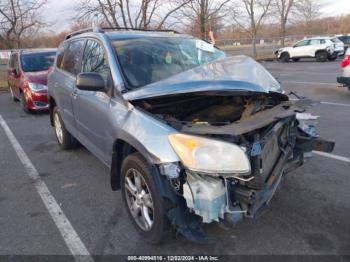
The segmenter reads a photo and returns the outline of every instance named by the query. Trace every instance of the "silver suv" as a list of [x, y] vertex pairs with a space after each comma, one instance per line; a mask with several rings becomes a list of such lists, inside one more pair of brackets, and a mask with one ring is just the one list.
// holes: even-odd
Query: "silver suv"
[[250, 58], [243, 56], [228, 57], [225, 53], [207, 42], [185, 35], [169, 32], [155, 32], [128, 30], [91, 29], [69, 34], [59, 48], [54, 68], [48, 81], [51, 123], [54, 127], [59, 145], [64, 149], [72, 149], [78, 145], [78, 141], [110, 168], [112, 190], [121, 189], [124, 202], [131, 220], [141, 235], [150, 242], [157, 243], [166, 235], [170, 226], [192, 241], [206, 242], [210, 239], [200, 226], [204, 223], [218, 222], [225, 226], [234, 225], [244, 217], [255, 217], [271, 200], [284, 175], [304, 163], [304, 158], [313, 150], [332, 152], [334, 143], [320, 139], [312, 126], [306, 124], [307, 114], [303, 114], [306, 100], [291, 101], [283, 92], [278, 82], [259, 64]]

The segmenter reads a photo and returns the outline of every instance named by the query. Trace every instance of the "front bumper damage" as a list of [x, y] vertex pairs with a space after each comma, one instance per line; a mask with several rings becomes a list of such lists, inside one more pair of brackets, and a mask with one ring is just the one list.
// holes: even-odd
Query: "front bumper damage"
[[[294, 109], [285, 111], [277, 117], [274, 125], [266, 132], [262, 134], [256, 134], [253, 142], [243, 144], [252, 166], [252, 173], [246, 176], [211, 174], [201, 174], [187, 170], [179, 163], [155, 166], [154, 172], [164, 197], [168, 202], [167, 216], [178, 232], [190, 240], [199, 243], [209, 243], [214, 239], [206, 234], [202, 227], [203, 223], [209, 223], [216, 222], [227, 228], [235, 225], [245, 217], [256, 218], [269, 204], [285, 175], [303, 164], [306, 158], [310, 156], [313, 150], [328, 152], [332, 152], [335, 144], [319, 137], [316, 133], [314, 126], [307, 124], [309, 118], [301, 116], [302, 120], [297, 120], [297, 114]], [[221, 132], [232, 133], [232, 129], [238, 135], [247, 131], [248, 126], [257, 125], [264, 125], [264, 117], [260, 116], [258, 122], [243, 121], [234, 128], [230, 127], [221, 128]], [[199, 128], [194, 131], [203, 134], [205, 130]], [[216, 128], [209, 127], [210, 131], [215, 134]], [[270, 117], [267, 112], [266, 120]]]

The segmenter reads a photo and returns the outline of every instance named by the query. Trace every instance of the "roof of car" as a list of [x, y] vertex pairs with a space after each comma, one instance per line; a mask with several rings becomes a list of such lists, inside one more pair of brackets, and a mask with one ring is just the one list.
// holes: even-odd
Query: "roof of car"
[[307, 38], [304, 40], [308, 40], [321, 39], [331, 39], [331, 37], [325, 36], [319, 36], [317, 37], [313, 37]]

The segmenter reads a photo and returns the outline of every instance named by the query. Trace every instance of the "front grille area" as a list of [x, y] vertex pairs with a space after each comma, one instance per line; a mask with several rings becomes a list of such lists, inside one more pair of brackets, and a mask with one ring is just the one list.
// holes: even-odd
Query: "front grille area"
[[44, 102], [38, 101], [33, 103], [35, 104], [34, 105], [38, 107], [44, 107], [48, 105], [49, 104]]
[[288, 121], [281, 121], [274, 126], [265, 136], [254, 142], [259, 144], [261, 149], [259, 152], [254, 154], [251, 151], [251, 157], [250, 157], [252, 169], [252, 174], [254, 175], [254, 179], [245, 184], [250, 188], [257, 190], [261, 190], [265, 188], [265, 184], [279, 161], [280, 157], [287, 145], [289, 140], [289, 134], [288, 130], [291, 123]]

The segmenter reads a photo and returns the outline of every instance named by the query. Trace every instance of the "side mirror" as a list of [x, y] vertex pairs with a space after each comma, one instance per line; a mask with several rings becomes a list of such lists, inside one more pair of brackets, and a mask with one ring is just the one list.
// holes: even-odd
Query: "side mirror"
[[90, 91], [104, 91], [105, 89], [105, 82], [101, 75], [97, 73], [90, 72], [90, 73], [79, 73], [76, 79], [76, 87], [81, 90]]

